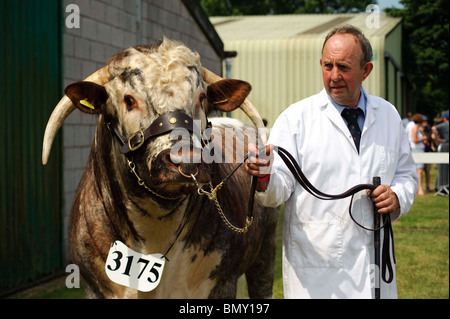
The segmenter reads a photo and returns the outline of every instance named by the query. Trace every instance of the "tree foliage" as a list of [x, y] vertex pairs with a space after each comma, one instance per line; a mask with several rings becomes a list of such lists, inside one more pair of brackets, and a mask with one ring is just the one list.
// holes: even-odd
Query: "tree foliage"
[[419, 0], [401, 0], [405, 9], [393, 9], [386, 11], [391, 15], [403, 18], [403, 49], [404, 55], [403, 59], [404, 63], [403, 68], [405, 73], [411, 76], [417, 95], [417, 112], [434, 116], [441, 111], [448, 110], [449, 104], [449, 0], [443, 0], [427, 1]]

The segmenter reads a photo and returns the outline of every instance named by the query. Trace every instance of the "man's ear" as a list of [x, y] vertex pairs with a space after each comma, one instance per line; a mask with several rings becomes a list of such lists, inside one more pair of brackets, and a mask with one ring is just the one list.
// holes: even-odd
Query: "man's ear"
[[83, 112], [93, 114], [97, 114], [101, 112], [103, 106], [106, 102], [108, 98], [108, 95], [104, 87], [95, 83], [86, 81], [82, 81], [80, 82], [76, 82], [69, 85], [64, 89], [64, 93], [68, 96], [75, 106]]
[[373, 69], [373, 63], [371, 62], [369, 62], [365, 64], [363, 68], [363, 81], [367, 78]]
[[229, 79], [224, 79], [217, 82], [210, 84], [207, 89], [207, 99], [210, 106], [221, 111], [228, 112], [233, 111], [243, 103], [245, 99], [249, 94], [251, 90], [251, 85], [247, 82], [239, 80]]

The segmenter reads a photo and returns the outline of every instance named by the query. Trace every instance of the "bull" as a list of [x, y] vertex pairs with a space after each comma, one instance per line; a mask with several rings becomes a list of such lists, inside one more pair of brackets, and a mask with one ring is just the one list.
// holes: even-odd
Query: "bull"
[[[199, 55], [179, 42], [163, 39], [159, 44], [129, 48], [113, 56], [107, 65], [82, 81], [67, 85], [65, 95], [52, 112], [45, 131], [42, 162], [46, 165], [54, 137], [68, 115], [77, 108], [83, 112], [98, 115], [95, 137], [88, 160], [74, 199], [69, 224], [69, 246], [73, 262], [79, 266], [86, 298], [236, 298], [237, 279], [245, 273], [249, 296], [253, 298], [270, 298], [272, 294], [275, 248], [275, 234], [278, 215], [276, 210], [255, 206], [251, 212], [252, 220], [248, 219], [247, 204], [249, 200], [251, 179], [241, 167], [215, 193], [215, 201], [199, 192], [204, 185], [218, 185], [237, 166], [236, 162], [193, 160], [203, 150], [197, 146], [199, 139], [211, 149], [221, 150], [222, 158], [242, 148], [246, 153], [248, 140], [242, 129], [254, 129], [263, 127], [259, 114], [247, 98], [251, 88], [247, 82], [219, 77], [201, 66]], [[119, 276], [129, 276], [136, 265], [136, 260], [140, 263], [136, 277], [141, 277], [146, 266], [147, 282], [158, 283], [147, 291], [112, 280], [111, 273], [122, 265]], [[216, 111], [232, 111], [239, 107], [247, 114], [255, 126], [237, 120], [213, 118], [209, 115]], [[173, 137], [174, 128], [185, 128], [190, 134], [189, 141]], [[134, 254], [159, 254], [150, 266], [144, 257], [132, 261]], [[177, 143], [188, 143], [188, 155], [172, 151]], [[233, 143], [225, 143], [224, 138], [227, 128], [241, 128], [234, 131]], [[114, 249], [118, 242], [132, 252], [128, 257]], [[210, 139], [193, 132], [197, 126], [202, 133], [210, 127]], [[164, 263], [163, 273], [158, 269]]]

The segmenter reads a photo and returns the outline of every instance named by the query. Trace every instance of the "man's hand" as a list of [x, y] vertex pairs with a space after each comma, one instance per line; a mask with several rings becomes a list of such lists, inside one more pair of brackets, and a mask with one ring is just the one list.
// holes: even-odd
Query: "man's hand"
[[258, 191], [265, 191], [269, 183], [270, 176], [271, 166], [273, 162], [273, 145], [271, 144], [267, 145], [265, 149], [265, 157], [259, 157], [258, 150], [255, 144], [249, 143], [248, 148], [249, 156], [245, 163], [245, 168], [248, 174], [259, 177], [258, 183], [256, 189]]
[[369, 191], [367, 192], [369, 197], [378, 209], [378, 212], [382, 214], [392, 213], [398, 210], [400, 206], [397, 195], [392, 190], [388, 185], [381, 185], [371, 192]]

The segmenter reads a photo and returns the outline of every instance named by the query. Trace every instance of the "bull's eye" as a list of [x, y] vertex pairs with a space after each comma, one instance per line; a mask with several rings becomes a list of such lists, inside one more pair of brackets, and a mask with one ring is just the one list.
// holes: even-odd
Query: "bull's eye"
[[138, 107], [137, 103], [133, 96], [129, 95], [125, 95], [124, 100], [125, 103], [127, 108], [127, 111], [130, 111]]
[[206, 97], [207, 96], [203, 93], [200, 93], [199, 97], [198, 98], [198, 107], [203, 107], [203, 102], [205, 101]]

